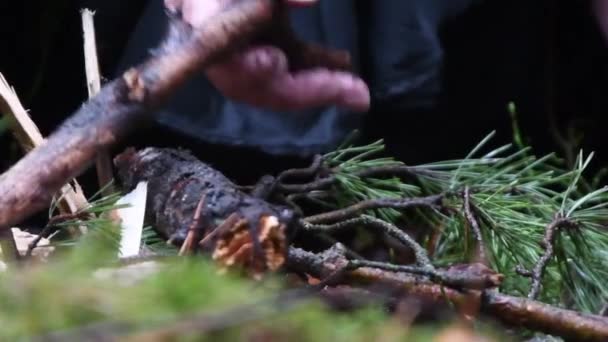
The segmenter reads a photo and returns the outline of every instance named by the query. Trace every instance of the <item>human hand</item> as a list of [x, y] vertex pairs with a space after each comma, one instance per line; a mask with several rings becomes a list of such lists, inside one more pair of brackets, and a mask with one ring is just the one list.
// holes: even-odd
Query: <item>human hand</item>
[[[290, 110], [303, 110], [316, 107], [335, 105], [355, 111], [366, 111], [370, 103], [369, 90], [365, 82], [353, 74], [342, 70], [336, 70], [322, 63], [293, 70], [289, 65], [300, 57], [292, 54], [305, 53], [304, 49], [287, 54], [283, 47], [272, 43], [251, 45], [229, 57], [226, 61], [207, 67], [205, 74], [214, 86], [228, 98], [255, 106], [279, 111]], [[207, 20], [221, 12], [222, 8], [234, 0], [165, 0], [165, 5], [171, 10], [181, 12], [185, 21], [195, 27], [203, 25]], [[284, 0], [288, 6], [313, 6], [319, 0]]]

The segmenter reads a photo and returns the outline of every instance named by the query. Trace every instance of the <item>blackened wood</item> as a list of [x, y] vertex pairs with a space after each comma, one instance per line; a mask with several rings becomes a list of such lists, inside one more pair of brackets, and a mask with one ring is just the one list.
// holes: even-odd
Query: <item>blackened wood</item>
[[[240, 191], [237, 186], [221, 173], [197, 159], [187, 151], [162, 148], [148, 148], [138, 151], [130, 149], [115, 158], [115, 163], [121, 183], [128, 189], [135, 188], [139, 182], [148, 182], [148, 204], [146, 210], [146, 221], [153, 225], [163, 236], [178, 244], [184, 241], [194, 223], [205, 233], [209, 233], [209, 229], [216, 228], [233, 215], [240, 219], [245, 219], [251, 229], [256, 229], [263, 216], [273, 216], [288, 227], [294, 220], [293, 212], [288, 208], [271, 204], [260, 198]], [[197, 207], [204, 204], [202, 209]]]

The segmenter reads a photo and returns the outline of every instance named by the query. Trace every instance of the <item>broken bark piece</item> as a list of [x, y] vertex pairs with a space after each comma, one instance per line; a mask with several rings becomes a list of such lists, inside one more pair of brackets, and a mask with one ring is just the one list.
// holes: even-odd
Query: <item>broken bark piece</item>
[[[213, 255], [213, 259], [217, 261], [226, 269], [236, 267], [240, 267], [248, 271], [251, 276], [259, 279], [267, 270], [272, 271], [276, 271], [282, 267], [285, 261], [285, 253], [287, 246], [285, 231], [285, 225], [280, 223], [275, 216], [263, 216], [261, 220], [256, 236], [252, 236], [250, 229], [243, 225], [237, 225], [224, 234], [220, 234], [220, 238], [217, 243]], [[259, 242], [260, 248], [263, 254], [263, 258], [256, 257], [255, 242], [256, 238]]]
[[[182, 244], [193, 229], [199, 229], [198, 235], [206, 242], [211, 242], [213, 258], [226, 267], [243, 267], [256, 276], [267, 270], [276, 270], [284, 263], [287, 246], [286, 239], [286, 231], [295, 219], [293, 212], [289, 208], [271, 204], [263, 200], [240, 191], [237, 186], [221, 173], [200, 161], [187, 151], [161, 148], [147, 148], [139, 151], [130, 148], [116, 157], [115, 162], [119, 177], [126, 190], [130, 190], [140, 182], [144, 181], [148, 182], [148, 205], [146, 209], [146, 220], [163, 236], [178, 245]], [[198, 241], [189, 241], [190, 246], [198, 245]], [[261, 258], [256, 254], [261, 252]], [[212, 234], [213, 238], [207, 239]]]

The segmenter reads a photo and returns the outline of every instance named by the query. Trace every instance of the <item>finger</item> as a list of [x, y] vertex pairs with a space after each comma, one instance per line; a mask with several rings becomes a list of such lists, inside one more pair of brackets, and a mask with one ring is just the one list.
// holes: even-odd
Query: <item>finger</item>
[[234, 55], [227, 62], [210, 66], [206, 71], [207, 76], [217, 87], [227, 90], [233, 88], [255, 86], [260, 83], [265, 83], [277, 75], [287, 72], [288, 66], [287, 58], [283, 52], [276, 47], [268, 46], [261, 46], [251, 48], [242, 53]]
[[273, 94], [272, 100], [274, 101], [273, 105], [294, 110], [301, 110], [309, 108], [320, 107], [335, 105], [355, 111], [360, 112], [368, 110], [370, 105], [370, 93], [368, 88], [364, 81], [357, 77], [349, 73], [337, 71], [329, 71], [326, 69], [312, 69], [293, 74], [284, 74], [274, 80], [269, 86], [269, 94]]

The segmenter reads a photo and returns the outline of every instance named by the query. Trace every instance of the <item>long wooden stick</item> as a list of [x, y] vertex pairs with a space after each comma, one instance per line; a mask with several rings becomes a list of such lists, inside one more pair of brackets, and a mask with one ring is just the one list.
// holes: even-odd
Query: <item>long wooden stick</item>
[[[99, 65], [96, 40], [94, 20], [94, 12], [88, 9], [83, 9], [81, 13], [83, 32], [83, 45], [88, 94], [90, 99], [98, 94], [101, 88], [101, 74], [99, 69]], [[108, 150], [102, 150], [98, 152], [95, 163], [99, 186], [104, 196], [110, 196], [113, 192], [113, 184], [112, 186], [113, 174], [112, 161]]]
[[0, 229], [6, 229], [47, 206], [51, 198], [65, 183], [85, 170], [95, 158], [98, 152], [111, 146], [129, 134], [152, 111], [162, 105], [185, 81], [242, 44], [253, 38], [271, 24], [275, 7], [279, 2], [271, 0], [235, 0], [205, 24], [194, 29], [179, 19], [175, 13], [167, 36], [154, 56], [141, 65], [128, 71], [121, 77], [105, 85], [97, 95], [83, 106], [41, 145], [32, 151], [0, 177]]

